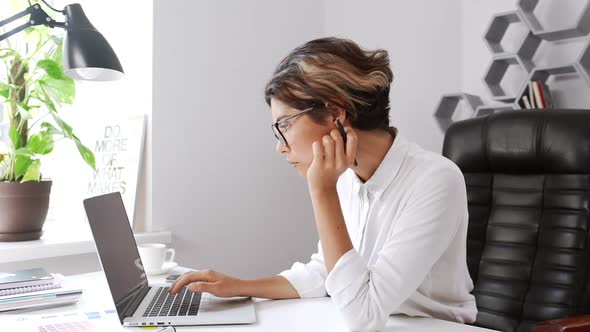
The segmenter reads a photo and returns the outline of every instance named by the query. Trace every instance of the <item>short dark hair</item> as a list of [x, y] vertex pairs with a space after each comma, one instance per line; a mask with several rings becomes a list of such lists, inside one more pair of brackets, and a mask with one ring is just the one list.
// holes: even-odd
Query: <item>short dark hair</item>
[[337, 106], [345, 111], [353, 127], [363, 130], [369, 130], [378, 128], [389, 129], [389, 93], [393, 75], [390, 69], [388, 51], [381, 49], [370, 51], [364, 50], [351, 40], [331, 37], [312, 40], [294, 49], [279, 64], [265, 88], [265, 100], [269, 106], [273, 97], [296, 109], [316, 108], [309, 115], [317, 122], [324, 122], [329, 115], [333, 115], [336, 111], [325, 107], [326, 103]]

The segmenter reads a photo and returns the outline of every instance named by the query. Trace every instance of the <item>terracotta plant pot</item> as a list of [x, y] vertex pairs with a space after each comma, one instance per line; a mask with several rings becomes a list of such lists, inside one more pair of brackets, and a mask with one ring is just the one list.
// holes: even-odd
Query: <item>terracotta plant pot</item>
[[50, 194], [52, 181], [48, 181], [17, 183], [19, 182], [0, 182], [0, 242], [38, 240], [42, 234], [42, 230], [48, 211]]

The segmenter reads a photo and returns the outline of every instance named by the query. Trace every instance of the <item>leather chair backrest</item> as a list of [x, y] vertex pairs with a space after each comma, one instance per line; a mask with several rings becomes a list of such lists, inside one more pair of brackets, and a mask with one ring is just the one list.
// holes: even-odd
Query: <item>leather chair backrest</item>
[[468, 198], [469, 220], [467, 253], [469, 270], [475, 285], [473, 291], [479, 311], [475, 325], [506, 331], [531, 331], [538, 321], [561, 318], [590, 312], [590, 248], [589, 244], [590, 214], [590, 110], [527, 110], [503, 112], [484, 117], [457, 122], [450, 127], [445, 135], [443, 154], [459, 166], [465, 177]]

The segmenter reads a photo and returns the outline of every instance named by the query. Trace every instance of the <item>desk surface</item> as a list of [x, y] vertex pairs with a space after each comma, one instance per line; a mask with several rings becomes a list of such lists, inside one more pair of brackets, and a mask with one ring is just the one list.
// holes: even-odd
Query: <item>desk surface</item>
[[[249, 325], [178, 327], [176, 331], [199, 331], [203, 332], [214, 331], [299, 331], [348, 331], [338, 311], [329, 298], [283, 300], [273, 300], [255, 299], [257, 323]], [[112, 309], [114, 306], [103, 271], [67, 277], [73, 282], [83, 286], [85, 292], [77, 304], [23, 313], [27, 315], [38, 314], [56, 314], [66, 312]], [[429, 318], [419, 318], [396, 315], [390, 317], [387, 323], [385, 331], [422, 331], [453, 332], [482, 332], [491, 330]], [[164, 276], [149, 277], [150, 282], [155, 283], [163, 282]], [[182, 273], [184, 269], [176, 269], [173, 273]], [[140, 329], [125, 329], [127, 330], [144, 331]]]

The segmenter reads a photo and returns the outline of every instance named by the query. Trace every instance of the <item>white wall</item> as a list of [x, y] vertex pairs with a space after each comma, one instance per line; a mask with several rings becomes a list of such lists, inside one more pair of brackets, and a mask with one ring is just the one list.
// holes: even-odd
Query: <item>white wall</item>
[[295, 260], [308, 258], [317, 243], [314, 220], [307, 193], [306, 184], [274, 150], [276, 142], [270, 128], [271, 116], [263, 95], [264, 85], [278, 62], [293, 47], [322, 34], [324, 11], [322, 2], [310, 0], [296, 2], [267, 0], [247, 1], [196, 1], [182, 0], [170, 1], [156, 0], [154, 10], [154, 36], [153, 229], [171, 229], [178, 262], [197, 268], [213, 268], [244, 277], [261, 276], [279, 272]]
[[461, 85], [461, 42], [460, 38], [461, 24], [461, 2], [456, 0], [438, 1], [427, 0], [397, 1], [371, 0], [367, 1], [339, 0], [326, 0], [326, 34], [349, 38], [366, 48], [384, 48], [389, 51], [391, 65], [394, 75], [390, 96], [391, 110], [391, 123], [400, 129], [400, 133], [425, 148], [437, 152], [441, 152], [443, 136], [433, 116], [434, 110], [441, 94], [459, 90]]
[[[263, 88], [275, 66], [290, 50], [304, 42], [324, 35], [335, 35], [352, 38], [366, 48], [383, 47], [390, 51], [393, 69], [396, 76], [392, 94], [392, 119], [406, 135], [433, 150], [440, 150], [442, 137], [431, 115], [438, 96], [449, 88], [452, 92], [460, 88], [459, 0], [441, 4], [425, 0], [400, 2], [375, 1], [362, 3], [312, 0], [294, 2], [284, 1], [160, 1], [155, 1], [154, 46], [154, 152], [153, 166], [154, 229], [171, 229], [180, 263], [198, 268], [212, 268], [246, 277], [267, 275], [279, 272], [296, 260], [308, 260], [317, 242], [314, 221], [305, 183], [274, 150], [275, 142], [270, 130], [270, 112], [263, 100]], [[425, 12], [421, 9], [428, 4], [434, 10]]]

